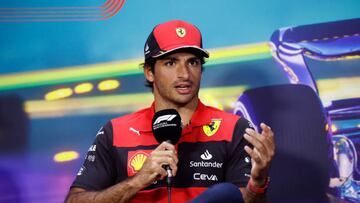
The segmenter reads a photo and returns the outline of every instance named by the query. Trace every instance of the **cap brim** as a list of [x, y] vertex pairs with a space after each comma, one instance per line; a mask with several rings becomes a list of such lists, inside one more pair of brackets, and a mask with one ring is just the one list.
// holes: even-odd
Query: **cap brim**
[[183, 50], [188, 50], [195, 51], [195, 52], [200, 54], [201, 55], [206, 58], [209, 58], [209, 53], [205, 50], [196, 46], [181, 46], [183, 47], [179, 47], [163, 52], [161, 52], [161, 53], [151, 57], [153, 58], [157, 58], [171, 53], [179, 51], [185, 49]]

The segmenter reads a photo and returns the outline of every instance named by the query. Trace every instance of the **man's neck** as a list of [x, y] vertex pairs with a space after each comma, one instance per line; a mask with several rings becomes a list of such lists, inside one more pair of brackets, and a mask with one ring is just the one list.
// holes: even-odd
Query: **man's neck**
[[185, 105], [168, 104], [161, 102], [159, 102], [155, 101], [155, 110], [156, 112], [164, 109], [168, 109], [173, 108], [171, 109], [176, 109], [180, 115], [182, 120], [182, 124], [185, 125], [189, 124], [190, 120], [198, 105], [198, 99], [195, 100]]

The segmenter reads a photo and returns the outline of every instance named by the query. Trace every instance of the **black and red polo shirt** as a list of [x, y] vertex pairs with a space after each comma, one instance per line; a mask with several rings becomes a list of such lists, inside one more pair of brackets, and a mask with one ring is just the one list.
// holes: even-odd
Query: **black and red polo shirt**
[[[245, 129], [251, 126], [247, 120], [240, 117], [205, 105], [199, 101], [198, 106], [191, 119], [189, 124], [183, 128], [182, 135], [177, 145], [179, 162], [177, 175], [173, 178], [172, 203], [185, 202], [194, 198], [213, 184], [224, 182], [230, 182], [245, 188], [249, 178], [251, 167], [251, 161], [243, 147], [249, 143], [243, 137]], [[159, 146], [152, 133], [152, 119], [154, 115], [154, 104], [150, 107], [112, 120], [100, 129], [94, 142], [89, 149], [83, 165], [71, 187], [79, 187], [89, 190], [102, 190], [122, 181], [137, 173], [152, 150]], [[158, 181], [137, 193], [130, 202], [167, 202], [167, 190], [165, 181]]]

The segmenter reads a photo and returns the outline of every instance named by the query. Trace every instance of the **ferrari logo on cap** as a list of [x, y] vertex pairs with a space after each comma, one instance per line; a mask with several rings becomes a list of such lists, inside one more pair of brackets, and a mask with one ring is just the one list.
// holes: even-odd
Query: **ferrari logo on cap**
[[221, 119], [212, 119], [211, 123], [203, 126], [203, 130], [205, 134], [209, 137], [213, 136], [218, 130], [220, 126], [221, 122]]
[[182, 38], [185, 37], [186, 33], [186, 29], [181, 27], [177, 28], [176, 29], [176, 34], [180, 37]]

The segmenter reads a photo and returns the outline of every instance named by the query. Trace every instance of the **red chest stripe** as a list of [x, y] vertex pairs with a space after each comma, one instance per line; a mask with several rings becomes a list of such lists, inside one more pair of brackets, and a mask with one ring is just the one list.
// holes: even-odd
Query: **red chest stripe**
[[[228, 121], [223, 119], [218, 129], [214, 134], [206, 134], [203, 126], [193, 127], [189, 126], [183, 129], [182, 135], [178, 143], [187, 142], [191, 142], [193, 143], [198, 142], [221, 141], [226, 141], [230, 142], [232, 138], [235, 122]], [[114, 146], [119, 147], [132, 147], [143, 146], [158, 145], [158, 143], [155, 139], [151, 131], [149, 132], [139, 132], [139, 134], [129, 130], [132, 127], [121, 125], [114, 125], [113, 123]]]
[[[193, 116], [190, 124], [184, 128], [179, 143], [184, 142], [198, 142], [221, 141], [226, 141], [231, 142], [235, 125], [239, 117], [235, 115], [211, 108], [212, 107], [206, 107], [200, 103], [198, 108]], [[151, 122], [153, 115], [151, 107], [150, 109], [145, 109], [135, 113], [118, 118], [112, 120], [113, 134], [113, 144], [117, 147], [132, 147], [143, 146], [158, 145], [158, 144], [153, 135], [151, 129], [152, 129]]]

